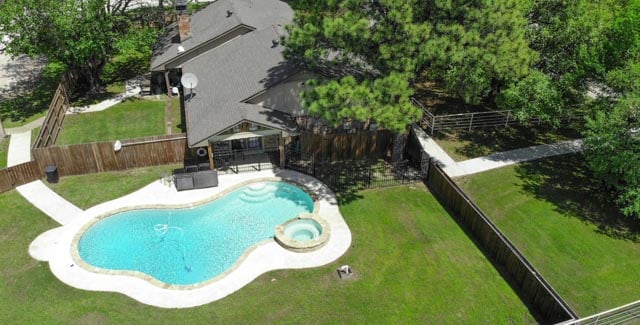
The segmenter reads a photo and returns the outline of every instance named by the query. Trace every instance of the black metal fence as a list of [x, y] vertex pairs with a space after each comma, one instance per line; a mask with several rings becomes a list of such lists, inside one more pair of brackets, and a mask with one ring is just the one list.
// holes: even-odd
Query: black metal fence
[[258, 171], [266, 169], [273, 169], [279, 165], [279, 151], [277, 150], [272, 150], [259, 152], [244, 150], [235, 150], [231, 152], [222, 154], [215, 154], [214, 159], [214, 163], [217, 170], [221, 172], [236, 173]]
[[367, 189], [422, 182], [428, 174], [429, 160], [416, 162], [408, 160], [392, 163], [381, 160], [364, 159], [332, 162], [319, 160], [311, 153], [291, 150], [286, 153], [286, 167], [315, 177], [321, 180], [334, 191], [339, 193]]

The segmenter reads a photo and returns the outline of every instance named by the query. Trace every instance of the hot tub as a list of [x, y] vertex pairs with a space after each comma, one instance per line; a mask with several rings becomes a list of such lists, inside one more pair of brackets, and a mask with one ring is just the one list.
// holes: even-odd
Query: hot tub
[[315, 215], [304, 213], [297, 217], [288, 221], [281, 225], [276, 226], [275, 233], [275, 240], [282, 246], [287, 249], [298, 252], [302, 252], [314, 250], [323, 246], [329, 238], [330, 231], [327, 222]]

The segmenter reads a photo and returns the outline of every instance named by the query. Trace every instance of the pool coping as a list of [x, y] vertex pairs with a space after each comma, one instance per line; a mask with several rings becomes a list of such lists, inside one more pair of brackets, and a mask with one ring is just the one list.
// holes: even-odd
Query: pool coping
[[[133, 193], [88, 209], [80, 217], [65, 225], [48, 231], [37, 237], [30, 246], [29, 251], [34, 258], [48, 262], [53, 273], [62, 281], [74, 287], [87, 290], [119, 292], [148, 305], [166, 308], [185, 308], [199, 306], [222, 298], [238, 290], [266, 272], [279, 269], [291, 269], [315, 267], [325, 265], [334, 261], [344, 254], [351, 245], [351, 233], [346, 223], [340, 214], [335, 196], [328, 187], [315, 178], [294, 171], [277, 169], [236, 175], [221, 175], [219, 187], [199, 190], [178, 192], [173, 185], [169, 186], [159, 180]], [[263, 241], [248, 249], [232, 267], [214, 278], [194, 285], [170, 285], [140, 272], [106, 270], [83, 265], [74, 246], [74, 240], [78, 240], [83, 231], [102, 218], [113, 213], [138, 208], [170, 208], [193, 207], [216, 199], [241, 186], [260, 181], [285, 181], [302, 187], [314, 200], [314, 215], [320, 215], [331, 227], [331, 235], [326, 244], [314, 251], [302, 253], [286, 250], [273, 239]]]

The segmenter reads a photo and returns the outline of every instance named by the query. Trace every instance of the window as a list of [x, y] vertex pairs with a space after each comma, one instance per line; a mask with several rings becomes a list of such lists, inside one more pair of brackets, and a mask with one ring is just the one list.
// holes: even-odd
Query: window
[[235, 133], [239, 133], [241, 129], [240, 126], [241, 125], [237, 125], [233, 127], [233, 132]]
[[259, 138], [252, 138], [248, 139], [248, 145], [249, 149], [257, 149], [260, 147], [260, 143]]
[[259, 126], [258, 125], [254, 123], [250, 123], [250, 131], [255, 131], [259, 129]]

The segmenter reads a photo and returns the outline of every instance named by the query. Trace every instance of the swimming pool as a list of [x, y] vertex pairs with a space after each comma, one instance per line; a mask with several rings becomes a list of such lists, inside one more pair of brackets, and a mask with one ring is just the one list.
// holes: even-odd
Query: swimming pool
[[275, 227], [303, 213], [313, 212], [314, 203], [311, 197], [299, 187], [283, 182], [260, 182], [241, 187], [211, 202], [190, 209], [145, 209], [125, 211], [101, 219], [90, 226], [81, 236], [77, 245], [78, 256], [86, 263], [98, 269], [141, 272], [169, 285], [192, 285], [212, 279], [233, 267], [249, 248], [274, 236]]

